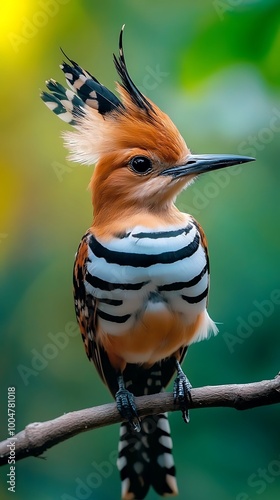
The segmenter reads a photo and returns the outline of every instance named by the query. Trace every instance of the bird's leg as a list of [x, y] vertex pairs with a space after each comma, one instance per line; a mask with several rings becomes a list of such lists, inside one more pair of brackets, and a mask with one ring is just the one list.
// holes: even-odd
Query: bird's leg
[[182, 414], [183, 418], [186, 423], [189, 423], [190, 419], [189, 414], [189, 409], [188, 407], [191, 400], [191, 391], [192, 387], [187, 377], [184, 373], [179, 362], [176, 359], [177, 374], [176, 378], [174, 382], [173, 392], [174, 402], [179, 404]]
[[133, 430], [138, 432], [141, 430], [140, 419], [139, 419], [136, 407], [134, 395], [129, 391], [125, 387], [124, 380], [122, 374], [118, 378], [118, 383], [119, 389], [116, 393], [115, 396], [117, 408], [122, 417], [129, 422], [130, 425]]

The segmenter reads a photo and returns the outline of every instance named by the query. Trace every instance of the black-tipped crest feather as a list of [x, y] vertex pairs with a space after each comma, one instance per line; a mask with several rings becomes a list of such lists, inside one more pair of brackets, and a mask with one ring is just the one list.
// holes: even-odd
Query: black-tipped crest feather
[[[73, 66], [79, 73], [82, 73], [87, 75], [97, 83], [100, 85], [101, 85], [99, 81], [87, 70], [83, 70], [75, 61], [68, 57], [64, 50], [63, 50], [61, 46], [60, 49], [62, 53], [66, 58]], [[68, 63], [62, 63], [66, 65]]]
[[114, 63], [117, 71], [120, 77], [122, 82], [121, 84], [124, 89], [128, 92], [133, 102], [142, 109], [146, 110], [148, 113], [154, 109], [151, 104], [139, 90], [130, 78], [126, 65], [123, 48], [123, 33], [125, 25], [124, 24], [120, 32], [119, 43], [119, 59], [113, 53]]
[[[62, 48], [60, 49], [66, 60], [60, 67], [64, 73], [67, 83], [72, 91], [67, 90], [61, 85], [53, 80], [49, 80], [47, 86], [50, 93], [42, 92], [41, 97], [45, 103], [59, 118], [75, 127], [79, 127], [79, 123], [77, 119], [83, 117], [86, 113], [86, 106], [95, 110], [105, 117], [114, 111], [122, 112], [125, 108], [124, 104], [121, 101], [116, 95], [103, 85], [89, 72], [85, 70], [77, 63], [66, 54]], [[125, 61], [123, 49], [123, 26], [120, 33], [119, 40], [119, 59], [114, 54], [114, 61], [116, 69], [121, 79], [121, 86], [126, 90], [134, 104], [149, 115], [154, 109], [152, 105], [140, 91], [133, 82], [128, 73]]]
[[76, 62], [68, 57], [65, 52], [61, 49], [62, 52], [71, 65], [66, 62], [64, 62], [61, 66], [66, 78], [68, 84], [77, 94], [85, 104], [97, 110], [100, 114], [104, 115], [123, 106], [120, 100], [108, 89], [103, 85], [89, 72], [80, 67]]

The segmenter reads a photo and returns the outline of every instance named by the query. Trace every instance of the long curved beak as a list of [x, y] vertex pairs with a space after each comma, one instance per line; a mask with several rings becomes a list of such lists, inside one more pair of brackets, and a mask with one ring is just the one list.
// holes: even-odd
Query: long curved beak
[[187, 158], [186, 164], [169, 168], [161, 172], [161, 175], [172, 176], [173, 178], [177, 178], [185, 176], [192, 174], [196, 175], [230, 166], [231, 166], [248, 162], [255, 161], [255, 158], [251, 157], [235, 155], [217, 155], [213, 154], [205, 155], [194, 155], [190, 154]]

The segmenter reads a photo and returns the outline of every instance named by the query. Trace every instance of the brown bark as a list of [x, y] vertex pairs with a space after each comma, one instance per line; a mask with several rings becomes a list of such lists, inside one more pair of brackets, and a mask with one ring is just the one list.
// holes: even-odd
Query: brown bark
[[[115, 402], [104, 405], [68, 413], [49, 421], [29, 424], [24, 430], [0, 443], [0, 465], [7, 463], [10, 449], [7, 445], [15, 441], [16, 461], [31, 456], [39, 456], [49, 448], [82, 432], [88, 431], [96, 428], [121, 422], [121, 417], [116, 408]], [[280, 402], [280, 373], [273, 379], [254, 383], [213, 386], [208, 386], [192, 389], [191, 396], [190, 409], [217, 407], [231, 407], [241, 411], [259, 406], [275, 404]], [[172, 393], [160, 393], [152, 396], [142, 396], [135, 399], [139, 417], [164, 412], [179, 411], [179, 406], [174, 404]]]

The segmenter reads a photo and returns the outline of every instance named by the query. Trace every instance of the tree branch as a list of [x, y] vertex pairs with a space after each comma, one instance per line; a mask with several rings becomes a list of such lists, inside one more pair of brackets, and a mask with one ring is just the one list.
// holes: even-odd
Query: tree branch
[[[15, 442], [16, 461], [31, 456], [38, 456], [51, 447], [80, 433], [104, 426], [114, 424], [122, 421], [114, 403], [104, 405], [68, 413], [49, 421], [29, 424], [24, 430], [0, 443], [0, 465], [6, 464], [9, 456], [11, 443]], [[273, 379], [254, 383], [211, 386], [193, 389], [191, 395], [190, 409], [216, 407], [230, 407], [240, 410], [244, 410], [260, 406], [275, 404], [280, 402], [280, 373]], [[137, 397], [136, 402], [139, 415], [144, 416], [164, 412], [179, 411], [179, 406], [174, 404], [172, 393], [160, 393], [154, 395]]]

